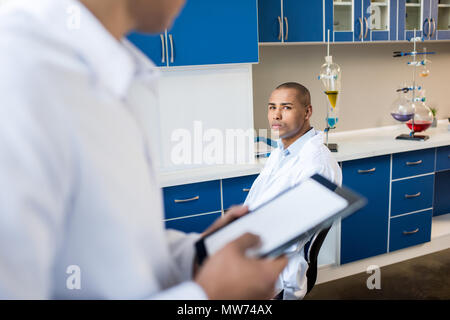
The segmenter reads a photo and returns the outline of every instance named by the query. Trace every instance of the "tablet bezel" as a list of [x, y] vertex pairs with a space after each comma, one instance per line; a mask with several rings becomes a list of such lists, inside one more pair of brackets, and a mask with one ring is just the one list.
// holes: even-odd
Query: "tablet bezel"
[[[365, 206], [367, 202], [366, 198], [345, 187], [340, 187], [318, 174], [309, 177], [343, 198], [349, 203], [345, 208], [337, 212], [325, 220], [283, 244], [267, 252], [263, 253], [258, 257], [263, 258], [272, 257], [274, 258], [282, 254], [287, 248], [300, 241], [311, 237], [318, 231], [331, 226], [334, 221], [340, 218], [344, 218], [354, 213]], [[220, 230], [239, 220], [238, 218], [228, 224], [203, 237], [196, 242], [195, 245], [197, 257], [197, 262], [201, 265], [208, 256], [208, 253], [205, 244], [205, 239]], [[290, 191], [301, 184], [297, 184], [287, 189], [255, 208], [246, 215], [251, 214], [283, 194]]]

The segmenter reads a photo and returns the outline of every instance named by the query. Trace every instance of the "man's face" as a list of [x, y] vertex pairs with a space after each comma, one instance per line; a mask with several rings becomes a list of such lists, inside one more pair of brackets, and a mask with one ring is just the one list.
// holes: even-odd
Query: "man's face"
[[162, 32], [166, 29], [170, 28], [174, 20], [178, 15], [184, 5], [186, 0], [129, 0], [129, 10], [136, 24], [136, 30], [147, 33], [157, 33]]
[[308, 122], [312, 112], [311, 106], [302, 106], [299, 100], [296, 89], [282, 88], [274, 90], [269, 98], [268, 109], [268, 119], [272, 130], [283, 139], [293, 137], [302, 129], [306, 122]]

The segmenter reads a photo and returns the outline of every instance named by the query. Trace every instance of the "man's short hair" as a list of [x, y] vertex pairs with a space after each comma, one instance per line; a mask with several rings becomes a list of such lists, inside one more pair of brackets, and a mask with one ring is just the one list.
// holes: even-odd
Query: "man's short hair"
[[301, 105], [305, 107], [309, 106], [311, 103], [311, 96], [309, 90], [304, 86], [298, 83], [294, 82], [286, 82], [276, 87], [276, 90], [281, 89], [293, 89], [297, 91], [297, 98]]

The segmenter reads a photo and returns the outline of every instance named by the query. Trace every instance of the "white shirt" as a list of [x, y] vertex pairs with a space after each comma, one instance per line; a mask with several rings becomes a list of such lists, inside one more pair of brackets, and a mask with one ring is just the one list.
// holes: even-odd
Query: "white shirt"
[[[338, 164], [331, 154], [327, 147], [323, 143], [323, 134], [312, 128], [293, 143], [285, 149], [280, 139], [278, 142], [278, 147], [273, 150], [260, 174], [254, 182], [244, 204], [248, 205], [250, 210], [271, 199], [276, 195], [289, 188], [303, 181], [316, 173], [320, 174], [338, 185], [342, 185], [342, 173]], [[279, 277], [277, 284], [278, 291], [284, 289], [283, 296], [284, 299], [299, 299], [303, 298], [307, 291], [307, 283], [306, 272], [309, 265], [305, 259], [303, 248], [308, 239], [289, 248], [286, 252], [289, 262]]]
[[[116, 41], [90, 12], [75, 0], [32, 0], [26, 3], [15, 2], [2, 8], [0, 15], [0, 87], [2, 99], [0, 107], [0, 299], [45, 299], [49, 298], [116, 299], [206, 299], [204, 291], [191, 280], [194, 251], [193, 243], [199, 236], [164, 230], [162, 195], [154, 168], [155, 155], [149, 142], [158, 125], [158, 113], [155, 89], [158, 73], [153, 64], [128, 43]], [[67, 21], [74, 5], [81, 13], [80, 28], [68, 28]], [[68, 285], [73, 276], [79, 276], [81, 289]], [[67, 273], [69, 266], [76, 266], [81, 273]]]

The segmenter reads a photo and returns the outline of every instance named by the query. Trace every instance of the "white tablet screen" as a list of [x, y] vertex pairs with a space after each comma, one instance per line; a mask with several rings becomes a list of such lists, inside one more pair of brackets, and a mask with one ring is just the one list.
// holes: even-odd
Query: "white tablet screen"
[[343, 209], [348, 205], [348, 201], [313, 179], [308, 179], [301, 184], [278, 196], [270, 202], [205, 238], [205, 245], [208, 256], [213, 254], [227, 244], [247, 232], [258, 235], [261, 239], [262, 246], [252, 254], [261, 254], [269, 252], [293, 239], [324, 221]]

